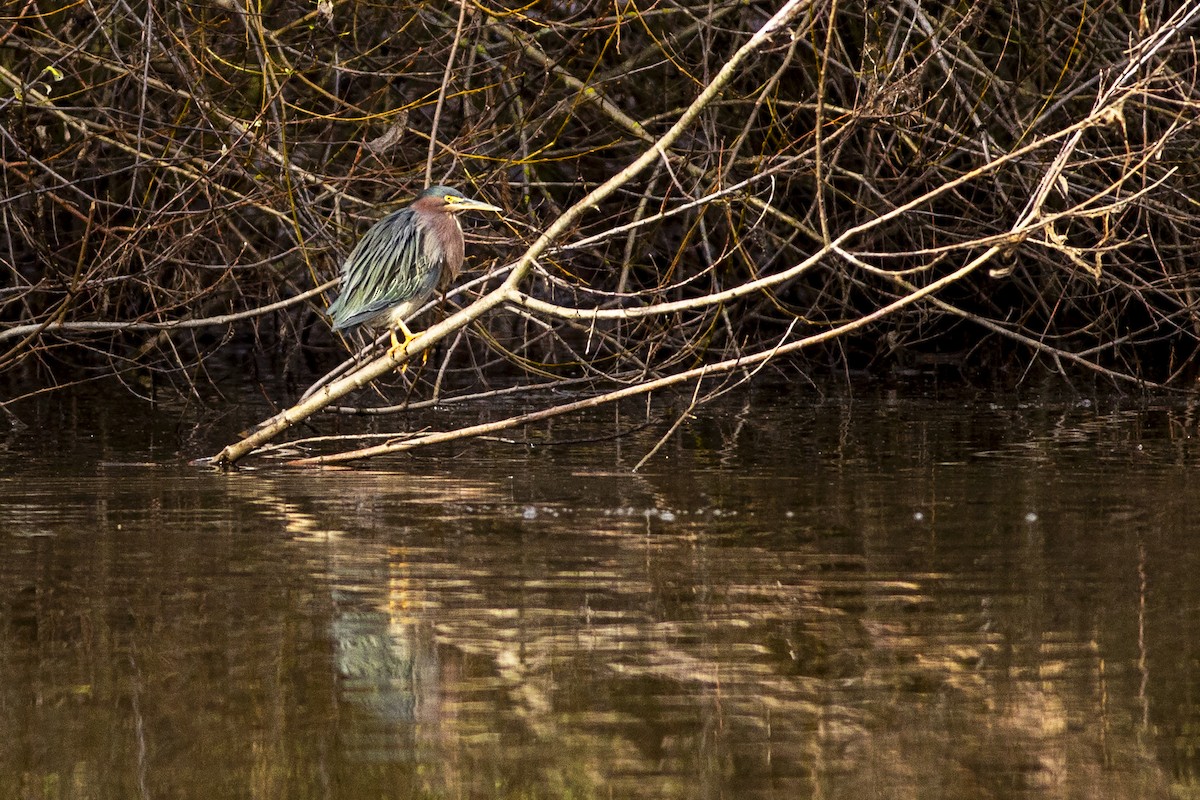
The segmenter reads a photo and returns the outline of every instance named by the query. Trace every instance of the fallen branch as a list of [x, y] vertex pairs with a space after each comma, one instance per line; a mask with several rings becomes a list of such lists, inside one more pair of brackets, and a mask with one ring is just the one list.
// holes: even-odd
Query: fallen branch
[[802, 7], [802, 0], [788, 0], [781, 9], [737, 50], [674, 125], [627, 167], [591, 192], [561, 215], [528, 249], [499, 288], [485, 295], [471, 305], [425, 331], [406, 351], [387, 355], [370, 363], [348, 376], [325, 387], [304, 401], [274, 416], [248, 437], [224, 449], [211, 460], [221, 466], [231, 465], [296, 423], [305, 419], [350, 392], [362, 388], [378, 377], [399, 367], [409, 359], [422, 354], [443, 337], [478, 318], [497, 306], [516, 297], [516, 288], [528, 274], [537, 259], [553, 242], [574, 225], [575, 221], [600, 203], [665, 153], [672, 143], [682, 135], [711, 101], [717, 97], [735, 76], [741, 64], [777, 31], [785, 28]]

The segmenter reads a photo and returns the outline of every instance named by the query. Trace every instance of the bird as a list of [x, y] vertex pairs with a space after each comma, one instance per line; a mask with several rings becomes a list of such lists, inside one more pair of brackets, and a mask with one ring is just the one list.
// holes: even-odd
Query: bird
[[[439, 185], [423, 189], [410, 205], [385, 216], [368, 229], [342, 265], [341, 292], [328, 307], [326, 313], [332, 320], [334, 332], [362, 325], [378, 328], [386, 327], [391, 333], [391, 356], [404, 350], [420, 333], [413, 333], [404, 321], [439, 289], [444, 290], [460, 272], [464, 261], [464, 236], [457, 214], [468, 211], [504, 212], [500, 207], [470, 198], [453, 188]], [[397, 339], [397, 328], [405, 335], [403, 344]]]

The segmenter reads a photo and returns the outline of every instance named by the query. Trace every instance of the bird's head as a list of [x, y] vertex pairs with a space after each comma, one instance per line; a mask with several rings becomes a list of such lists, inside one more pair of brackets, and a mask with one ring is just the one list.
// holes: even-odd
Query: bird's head
[[503, 212], [500, 207], [469, 198], [457, 190], [446, 186], [434, 186], [421, 191], [412, 206], [433, 211], [442, 211], [452, 213], [459, 213], [467, 211], [484, 211]]

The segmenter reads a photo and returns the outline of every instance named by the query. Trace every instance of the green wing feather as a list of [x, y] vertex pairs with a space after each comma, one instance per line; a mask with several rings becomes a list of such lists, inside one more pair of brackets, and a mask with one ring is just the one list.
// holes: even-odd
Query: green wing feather
[[341, 293], [330, 305], [327, 312], [333, 320], [335, 331], [367, 323], [405, 302], [421, 303], [436, 289], [443, 267], [439, 259], [433, 264], [426, 251], [426, 228], [411, 208], [404, 208], [385, 217], [367, 231], [344, 263]]

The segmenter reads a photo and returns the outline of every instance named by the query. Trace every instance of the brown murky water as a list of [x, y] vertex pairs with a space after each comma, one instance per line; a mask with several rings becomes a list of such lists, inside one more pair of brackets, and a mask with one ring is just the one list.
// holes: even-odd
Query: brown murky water
[[184, 458], [210, 453], [241, 420], [196, 427], [175, 413], [83, 400], [24, 409], [33, 429], [0, 436], [0, 798], [959, 798], [1196, 796], [1200, 761], [1200, 523], [1197, 519], [1196, 416], [1182, 404], [1103, 401], [1039, 403], [927, 398], [900, 401], [861, 395], [856, 399], [760, 398], [753, 404], [704, 409], [636, 476], [628, 471], [673, 421], [670, 417], [621, 439], [582, 443], [644, 420], [631, 408], [526, 431], [530, 439], [577, 441], [554, 447], [480, 442], [351, 471], [294, 471], [264, 467], [227, 474], [186, 467]]

